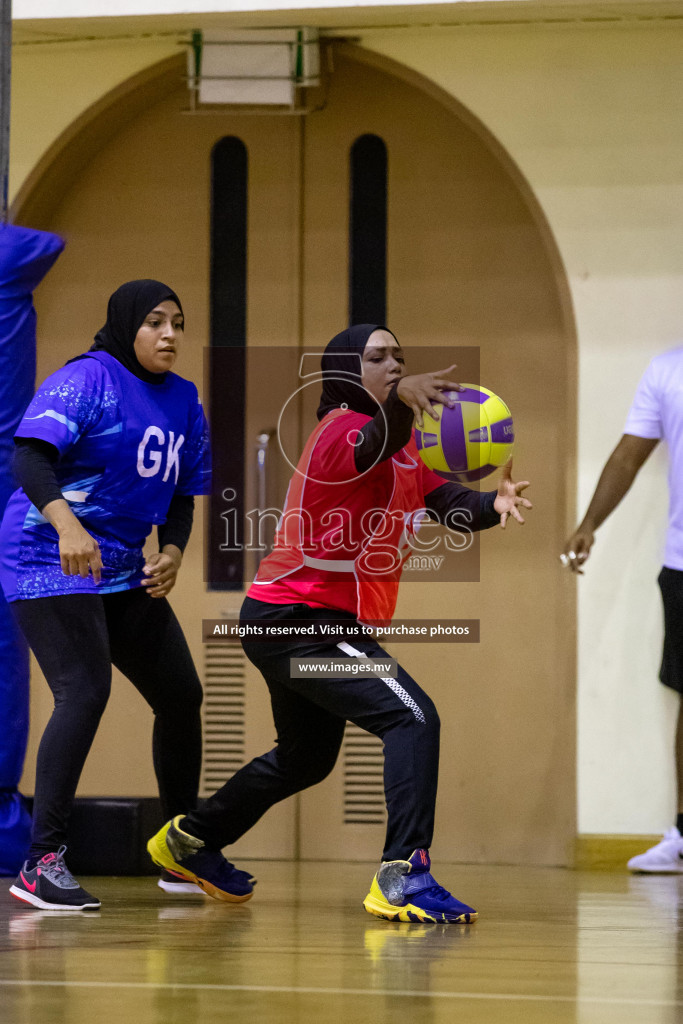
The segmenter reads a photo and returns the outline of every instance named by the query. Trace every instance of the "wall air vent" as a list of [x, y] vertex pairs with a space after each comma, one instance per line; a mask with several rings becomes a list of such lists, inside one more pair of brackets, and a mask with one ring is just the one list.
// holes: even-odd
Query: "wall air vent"
[[384, 825], [386, 821], [386, 814], [383, 779], [383, 745], [381, 739], [348, 722], [346, 729], [343, 746], [343, 819], [345, 825]]
[[239, 643], [205, 644], [204, 668], [203, 739], [203, 763], [200, 790], [200, 795], [204, 797], [211, 795], [245, 763], [245, 665], [246, 657]]

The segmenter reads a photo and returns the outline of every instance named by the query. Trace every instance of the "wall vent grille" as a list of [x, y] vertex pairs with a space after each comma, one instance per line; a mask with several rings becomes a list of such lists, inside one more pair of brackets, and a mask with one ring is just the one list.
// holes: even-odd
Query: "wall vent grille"
[[246, 701], [245, 672], [246, 657], [240, 643], [205, 644], [204, 665], [203, 743], [203, 763], [200, 790], [200, 796], [209, 796], [217, 789], [243, 765], [245, 760], [245, 705]]
[[383, 779], [383, 745], [381, 739], [348, 722], [346, 729], [343, 747], [344, 796], [344, 825], [386, 825], [386, 814]]

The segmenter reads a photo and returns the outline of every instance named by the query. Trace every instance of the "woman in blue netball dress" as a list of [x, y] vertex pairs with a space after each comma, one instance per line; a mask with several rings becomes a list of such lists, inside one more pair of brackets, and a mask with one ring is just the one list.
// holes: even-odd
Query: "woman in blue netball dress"
[[[180, 626], [166, 598], [175, 583], [193, 521], [194, 495], [208, 492], [208, 429], [195, 385], [171, 372], [183, 334], [183, 311], [176, 293], [160, 281], [140, 280], [126, 283], [110, 297], [106, 322], [90, 350], [54, 372], [39, 388], [17, 429], [15, 468], [20, 487], [9, 500], [0, 531], [0, 583], [54, 695], [55, 707], [39, 746], [30, 855], [10, 892], [19, 899], [42, 910], [97, 909], [101, 904], [78, 885], [63, 861], [67, 828], [76, 788], [110, 692], [112, 663], [129, 678], [154, 711], [153, 760], [165, 815], [190, 811], [196, 804], [201, 758], [201, 686]], [[158, 528], [159, 551], [146, 559], [141, 549], [154, 525]]]

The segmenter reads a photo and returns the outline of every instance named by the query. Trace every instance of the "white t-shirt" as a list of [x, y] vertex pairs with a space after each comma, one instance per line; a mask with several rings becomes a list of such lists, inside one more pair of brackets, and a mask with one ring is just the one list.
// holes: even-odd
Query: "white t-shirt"
[[683, 571], [683, 346], [654, 357], [648, 366], [639, 384], [627, 418], [624, 433], [650, 439], [664, 439], [669, 447], [669, 518], [664, 559], [664, 565], [669, 568]]

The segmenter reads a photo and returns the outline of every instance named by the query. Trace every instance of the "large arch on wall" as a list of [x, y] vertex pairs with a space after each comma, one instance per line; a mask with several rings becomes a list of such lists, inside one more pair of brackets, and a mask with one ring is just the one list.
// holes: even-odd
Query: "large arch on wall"
[[33, 226], [43, 222], [58, 204], [81, 167], [99, 151], [122, 126], [175, 88], [185, 72], [184, 57], [175, 55], [145, 69], [121, 83], [85, 110], [49, 147], [21, 185], [11, 205], [9, 218], [14, 222]]
[[[491, 536], [481, 544], [484, 587], [464, 588], [453, 598], [463, 615], [489, 624], [480, 654], [474, 650], [458, 650], [457, 666], [480, 684], [465, 698], [472, 731], [459, 738], [444, 776], [442, 821], [471, 821], [471, 835], [457, 834], [459, 858], [490, 861], [501, 855], [496, 808], [505, 807], [514, 823], [504, 844], [510, 862], [566, 863], [569, 840], [574, 836], [575, 591], [559, 578], [554, 554], [574, 512], [576, 341], [565, 270], [539, 201], [509, 155], [474, 114], [418, 72], [353, 45], [334, 42], [338, 70], [344, 65], [317, 127], [301, 128], [300, 118], [234, 116], [181, 117], [183, 57], [171, 57], [123, 83], [80, 116], [49, 150], [25, 182], [13, 204], [13, 218], [37, 227], [73, 229], [72, 245], [66, 249], [84, 271], [55, 278], [45, 302], [53, 316], [53, 331], [45, 362], [73, 355], [73, 317], [61, 312], [69, 300], [90, 321], [100, 313], [95, 293], [107, 275], [151, 276], [133, 258], [148, 226], [148, 204], [164, 194], [165, 209], [181, 194], [184, 208], [179, 236], [193, 230], [192, 252], [165, 252], [158, 264], [160, 276], [182, 282], [184, 306], [188, 281], [193, 329], [201, 338], [208, 293], [209, 152], [218, 138], [235, 134], [246, 139], [253, 187], [264, 188], [273, 163], [268, 204], [255, 201], [250, 208], [250, 344], [311, 344], [332, 314], [338, 321], [347, 309], [342, 285], [347, 224], [343, 195], [349, 182], [338, 150], [336, 167], [324, 155], [331, 139], [345, 148], [356, 138], [354, 97], [371, 81], [371, 90], [388, 88], [368, 120], [383, 124], [389, 143], [389, 168], [402, 164], [401, 180], [393, 180], [404, 201], [412, 154], [396, 148], [416, 122], [406, 121], [397, 127], [395, 95], [408, 101], [458, 138], [471, 137], [476, 159], [492, 167], [515, 221], [504, 225], [507, 252], [522, 254], [523, 246], [515, 232], [530, 240], [541, 270], [529, 295], [551, 295], [552, 312], [529, 328], [529, 300], [516, 310], [514, 337], [508, 333], [506, 301], [522, 279], [509, 272], [505, 292], [496, 296], [496, 335], [486, 359], [506, 374], [518, 373], [514, 391], [524, 410], [530, 438], [526, 459], [544, 496], [542, 517], [520, 537]], [[180, 133], [192, 178], [173, 178], [172, 169], [133, 174], [144, 132], [159, 117], [167, 137]], [[199, 544], [183, 592], [177, 596], [179, 615], [195, 616], [201, 606], [205, 618], [217, 618], [223, 606], [209, 607], [202, 592]], [[512, 645], [522, 665], [525, 650], [534, 649], [534, 670], [500, 693], [490, 683]], [[331, 795], [327, 782], [303, 801], [301, 820], [315, 822], [342, 802]], [[419, 270], [415, 294], [435, 295], [429, 238], [409, 266]], [[406, 667], [433, 679], [441, 664], [436, 651], [405, 651]], [[329, 827], [310, 829], [337, 848], [350, 849], [349, 856], [372, 856], [362, 844], [352, 847]], [[485, 289], [496, 286], [499, 258], [492, 279], [481, 277], [477, 303], [468, 305], [469, 325], [482, 308], [488, 326]], [[462, 709], [446, 679], [436, 699], [455, 721]], [[414, 317], [396, 293], [407, 281], [403, 264], [394, 287], [394, 313], [400, 306], [413, 338]], [[100, 239], [111, 237], [103, 274], [87, 262]], [[445, 302], [433, 337], [444, 337], [452, 312], [462, 307]], [[493, 782], [485, 799], [482, 790], [481, 750], [492, 751], [488, 775]], [[439, 583], [418, 614], [447, 606]], [[479, 223], [469, 217], [457, 242], [471, 245]], [[125, 176], [127, 191], [113, 204], [102, 202]], [[492, 243], [486, 236], [468, 272], [487, 270], [480, 251]], [[278, 246], [270, 243], [274, 223], [294, 241]], [[296, 236], [304, 222], [318, 227], [300, 249]], [[267, 307], [284, 341], [273, 342], [263, 310]], [[527, 584], [531, 611], [520, 610], [519, 579]], [[331, 856], [307, 840], [300, 845], [306, 856]], [[544, 653], [538, 643], [539, 623], [547, 624]], [[441, 163], [439, 184], [451, 173], [452, 162]], [[393, 221], [394, 245], [407, 226]], [[325, 171], [327, 185], [318, 191], [318, 172]], [[522, 364], [514, 365], [529, 333]], [[304, 218], [298, 204], [307, 187]], [[498, 578], [503, 559], [510, 578]], [[375, 131], [374, 123], [365, 123], [358, 131]], [[279, 381], [272, 375], [273, 405]], [[201, 381], [201, 361], [193, 369]]]
[[568, 281], [562, 258], [550, 225], [543, 209], [530, 184], [504, 146], [477, 116], [454, 96], [422, 74], [393, 59], [350, 43], [338, 43], [338, 50], [356, 62], [376, 68], [402, 80], [425, 93], [451, 112], [475, 134], [488, 149], [513, 182], [524, 201], [543, 239], [553, 270], [562, 308], [566, 337], [574, 362], [570, 368], [575, 369], [577, 342], [572, 300]]
[[[19, 188], [10, 210], [11, 221], [32, 224], [56, 205], [72, 177], [74, 170], [101, 148], [119, 127], [174, 88], [185, 73], [185, 58], [179, 55], [167, 58], [124, 81], [81, 114], [49, 148]], [[529, 183], [507, 151], [479, 118], [454, 96], [420, 73], [392, 59], [354, 44], [335, 41], [333, 49], [355, 61], [386, 72], [421, 90], [451, 111], [482, 140], [515, 183], [542, 235], [555, 271], [557, 286], [562, 302], [568, 338], [572, 338], [576, 349], [576, 336], [570, 292], [561, 256], [547, 218]]]
[[[118, 129], [175, 88], [185, 72], [185, 58], [181, 55], [174, 55], [127, 79], [83, 112], [49, 148], [21, 185], [10, 209], [10, 221], [41, 229], [62, 197], [80, 168], [101, 149]], [[540, 233], [552, 268], [561, 307], [566, 345], [562, 367], [566, 377], [568, 408], [575, 411], [578, 364], [576, 328], [568, 279], [554, 235], [542, 207], [529, 183], [507, 151], [482, 121], [454, 96], [420, 73], [390, 58], [353, 44], [334, 41], [334, 49], [354, 61], [388, 73], [422, 91], [450, 111], [476, 134], [513, 181]], [[574, 411], [571, 426], [573, 446], [567, 465], [565, 488], [568, 529], [575, 520], [574, 499], [576, 488], [576, 417]]]

